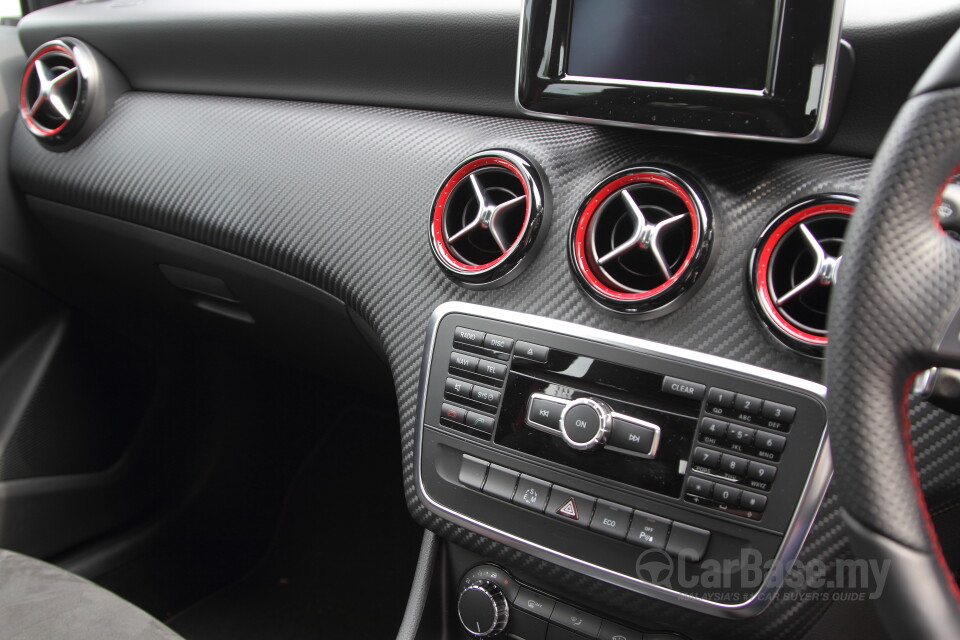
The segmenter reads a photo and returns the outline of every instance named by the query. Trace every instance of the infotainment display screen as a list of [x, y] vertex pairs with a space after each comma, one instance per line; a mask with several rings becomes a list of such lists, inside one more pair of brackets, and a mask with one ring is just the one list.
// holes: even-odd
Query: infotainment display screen
[[780, 0], [572, 0], [566, 76], [638, 83], [655, 83], [762, 92], [771, 87], [778, 37]]

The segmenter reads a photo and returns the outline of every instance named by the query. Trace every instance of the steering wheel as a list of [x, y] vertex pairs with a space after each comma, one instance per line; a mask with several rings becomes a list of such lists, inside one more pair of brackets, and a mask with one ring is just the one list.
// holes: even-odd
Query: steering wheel
[[960, 639], [960, 590], [945, 560], [921, 489], [913, 458], [907, 402], [914, 376], [930, 366], [960, 366], [960, 242], [945, 234], [936, 220], [944, 188], [960, 171], [960, 32], [956, 33], [927, 70], [898, 115], [876, 157], [863, 196], [846, 234], [843, 263], [832, 298], [829, 326], [830, 344], [826, 359], [830, 428], [837, 486], [854, 554], [859, 558], [889, 564], [890, 571], [877, 602], [884, 625], [894, 638]]

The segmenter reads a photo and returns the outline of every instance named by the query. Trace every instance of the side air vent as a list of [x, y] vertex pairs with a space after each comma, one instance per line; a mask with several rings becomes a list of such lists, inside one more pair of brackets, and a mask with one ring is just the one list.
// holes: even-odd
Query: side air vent
[[126, 83], [110, 62], [85, 44], [73, 38], [64, 38], [42, 44], [28, 59], [21, 84], [19, 106], [21, 119], [32, 134], [43, 143], [53, 149], [65, 150], [78, 144], [101, 123], [116, 97], [128, 88]]
[[829, 294], [841, 271], [843, 236], [857, 202], [855, 197], [844, 195], [826, 195], [794, 204], [779, 215], [763, 232], [751, 257], [750, 282], [755, 304], [763, 321], [777, 339], [798, 352], [821, 358], [828, 341], [827, 322]]
[[693, 290], [695, 284], [707, 267], [713, 235], [710, 218], [704, 201], [690, 183], [672, 171], [653, 167], [641, 167], [627, 170], [610, 177], [595, 188], [582, 205], [574, 221], [570, 247], [571, 261], [578, 280], [588, 294], [601, 304], [619, 312], [656, 315], [668, 312]]
[[432, 247], [436, 260], [448, 275], [466, 287], [481, 288], [503, 284], [517, 276], [535, 247], [537, 238], [545, 234], [546, 222], [542, 182], [535, 167], [521, 156], [505, 151], [487, 151], [467, 159], [448, 177], [435, 199], [432, 221]]

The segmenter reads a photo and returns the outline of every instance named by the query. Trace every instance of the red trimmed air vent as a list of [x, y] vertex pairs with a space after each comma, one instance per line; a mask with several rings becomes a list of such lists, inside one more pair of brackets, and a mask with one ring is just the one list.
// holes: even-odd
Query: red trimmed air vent
[[837, 280], [842, 264], [842, 244], [847, 225], [857, 203], [856, 197], [844, 195], [824, 195], [794, 204], [778, 216], [763, 232], [751, 257], [750, 280], [756, 306], [764, 323], [782, 343], [802, 353], [820, 357], [828, 342], [827, 323], [829, 297], [832, 286]]
[[432, 246], [435, 257], [447, 274], [465, 286], [482, 287], [505, 283], [517, 275], [539, 236], [545, 231], [544, 200], [539, 174], [531, 163], [516, 154], [504, 151], [488, 151], [468, 158], [449, 176], [435, 199], [432, 221]]
[[52, 41], [42, 46], [32, 54], [28, 61], [21, 84], [20, 99], [20, 114], [29, 130], [38, 137], [47, 138], [58, 135], [68, 127], [76, 114], [80, 103], [84, 86], [73, 50], [64, 41]]
[[20, 118], [28, 130], [43, 144], [52, 150], [63, 151], [80, 144], [102, 123], [117, 97], [129, 88], [126, 81], [112, 63], [86, 44], [74, 38], [62, 38], [42, 44], [28, 59], [22, 78], [19, 100]]
[[655, 167], [640, 167], [621, 172], [607, 179], [591, 192], [576, 217], [571, 237], [571, 260], [581, 285], [598, 302], [616, 311], [643, 314], [660, 314], [669, 310], [690, 291], [707, 266], [712, 240], [712, 229], [704, 201], [690, 183], [672, 171]]

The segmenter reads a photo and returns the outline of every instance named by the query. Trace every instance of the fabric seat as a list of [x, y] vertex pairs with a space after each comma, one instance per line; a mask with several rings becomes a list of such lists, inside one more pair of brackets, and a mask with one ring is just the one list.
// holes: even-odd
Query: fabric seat
[[183, 640], [180, 636], [140, 609], [110, 592], [80, 577], [44, 562], [5, 550], [0, 550], [0, 640], [124, 640], [128, 639], [157, 640]]

